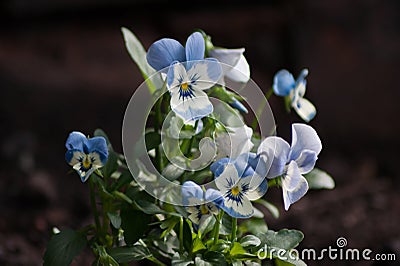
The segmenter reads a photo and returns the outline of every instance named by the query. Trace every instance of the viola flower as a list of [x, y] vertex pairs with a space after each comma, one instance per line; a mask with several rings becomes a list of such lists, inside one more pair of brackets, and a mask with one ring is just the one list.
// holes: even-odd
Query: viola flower
[[80, 177], [82, 182], [85, 182], [89, 177], [95, 170], [100, 168], [106, 164], [108, 156], [108, 151], [106, 142], [105, 138], [101, 137], [95, 137], [88, 139], [83, 133], [73, 131], [69, 136], [66, 142], [66, 146], [67, 150], [65, 156], [67, 163], [71, 165], [73, 169], [77, 171]]
[[212, 189], [208, 189], [205, 191], [198, 185], [191, 181], [186, 181], [182, 186], [182, 195], [183, 203], [187, 210], [189, 214], [189, 218], [194, 224], [199, 226], [210, 216], [218, 214], [220, 206], [223, 204], [222, 196], [218, 190]]
[[306, 82], [305, 78], [308, 74], [308, 69], [303, 69], [296, 81], [292, 74], [284, 69], [278, 72], [274, 77], [273, 90], [276, 95], [281, 96], [288, 97], [290, 101], [291, 106], [304, 121], [308, 122], [313, 119], [316, 114], [316, 109], [312, 103], [303, 97], [304, 97], [306, 89]]
[[170, 100], [171, 109], [187, 123], [198, 120], [208, 115], [213, 112], [213, 106], [204, 90], [209, 88], [216, 84], [220, 78], [222, 74], [221, 66], [217, 60], [211, 58], [203, 60], [181, 63], [177, 62], [171, 65], [167, 74], [167, 83], [168, 89], [171, 95], [171, 102]]
[[150, 66], [152, 66], [155, 70], [159, 71], [165, 68], [170, 66], [174, 62], [196, 61], [204, 59], [205, 47], [205, 43], [202, 34], [198, 32], [195, 32], [188, 37], [185, 48], [177, 41], [173, 39], [164, 38], [153, 43], [149, 48], [147, 54], [147, 60]]
[[216, 185], [223, 195], [224, 201], [222, 208], [228, 215], [237, 218], [246, 218], [251, 217], [254, 213], [254, 209], [251, 203], [251, 201], [261, 198], [265, 193], [267, 189], [267, 183], [265, 179], [260, 177], [255, 174], [251, 175], [245, 175], [241, 178], [236, 167], [233, 163], [227, 163], [223, 171], [215, 180]]
[[263, 175], [270, 179], [281, 176], [281, 182], [283, 193], [285, 211], [289, 209], [290, 205], [296, 202], [305, 195], [308, 190], [308, 183], [303, 174], [307, 174], [314, 168], [318, 155], [322, 149], [322, 144], [315, 130], [311, 127], [305, 124], [292, 124], [292, 141], [291, 145], [281, 138], [275, 136], [266, 138], [260, 145], [257, 152], [260, 158], [267, 167], [263, 168], [259, 168], [256, 170], [264, 169], [264, 172], [257, 171], [258, 174]]

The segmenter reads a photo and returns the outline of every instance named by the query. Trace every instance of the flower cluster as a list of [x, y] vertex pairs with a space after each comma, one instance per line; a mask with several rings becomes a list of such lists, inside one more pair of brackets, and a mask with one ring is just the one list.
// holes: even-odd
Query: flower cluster
[[[89, 180], [91, 206], [94, 216], [94, 224], [85, 227], [78, 231], [66, 230], [52, 237], [44, 259], [44, 265], [69, 265], [74, 257], [86, 246], [91, 248], [96, 258], [95, 265], [116, 265], [136, 260], [146, 259], [158, 265], [204, 265], [225, 264], [242, 265], [242, 260], [257, 266], [262, 264], [255, 252], [256, 248], [264, 245], [281, 246], [284, 240], [287, 253], [302, 240], [304, 234], [295, 230], [286, 230], [275, 232], [268, 230], [264, 213], [257, 208], [261, 204], [276, 217], [279, 209], [268, 201], [268, 190], [279, 188], [283, 195], [283, 207], [287, 212], [290, 206], [298, 201], [312, 188], [334, 188], [334, 183], [328, 174], [314, 167], [323, 147], [315, 128], [303, 123], [293, 123], [291, 144], [275, 134], [275, 125], [263, 131], [260, 122], [257, 126], [259, 106], [253, 106], [233, 88], [228, 88], [227, 84], [235, 83], [243, 89], [250, 80], [250, 67], [244, 55], [245, 48], [230, 49], [214, 46], [210, 37], [202, 31], [192, 33], [187, 39], [185, 46], [176, 40], [167, 38], [156, 41], [146, 51], [135, 36], [128, 29], [123, 29], [127, 48], [146, 80], [146, 93], [141, 93], [139, 86], [140, 103], [132, 104], [135, 112], [125, 112], [123, 135], [124, 155], [114, 151], [105, 133], [98, 129], [90, 139], [80, 132], [73, 131], [67, 138], [65, 160], [78, 174], [82, 182]], [[296, 80], [287, 70], [280, 70], [274, 77], [272, 87], [264, 91], [266, 99], [261, 107], [265, 106], [271, 95], [283, 96], [288, 109], [293, 108], [303, 121], [307, 122], [314, 118], [317, 110], [312, 103], [304, 98], [308, 69], [304, 69]], [[142, 124], [130, 117], [131, 113], [148, 115]], [[292, 263], [271, 256], [270, 260], [277, 260], [277, 265]], [[251, 126], [245, 120], [252, 116], [256, 117]], [[247, 219], [238, 228], [237, 219]], [[132, 129], [138, 130], [140, 135], [131, 133]]]

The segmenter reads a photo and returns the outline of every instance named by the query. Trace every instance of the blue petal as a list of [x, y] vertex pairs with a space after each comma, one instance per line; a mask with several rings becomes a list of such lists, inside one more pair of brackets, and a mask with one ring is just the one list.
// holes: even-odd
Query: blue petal
[[206, 202], [210, 202], [210, 201], [214, 202], [215, 205], [221, 208], [223, 205], [224, 200], [220, 191], [218, 191], [214, 189], [207, 189], [205, 193], [205, 198]]
[[66, 162], [71, 165], [75, 165], [73, 164], [77, 163], [77, 158], [75, 158], [75, 161], [73, 161], [75, 153], [75, 152], [82, 153], [80, 150], [76, 149], [70, 149], [72, 150], [67, 150], [66, 154], [65, 155]]
[[65, 145], [68, 150], [72, 150], [72, 149], [80, 151], [83, 151], [84, 147], [84, 145], [87, 141], [87, 140], [86, 136], [83, 133], [75, 131], [71, 133], [70, 133]]
[[183, 204], [187, 206], [189, 205], [189, 199], [192, 198], [196, 198], [200, 200], [202, 200], [204, 196], [204, 193], [201, 187], [195, 183], [191, 181], [188, 181], [183, 184], [181, 189], [182, 195]]
[[273, 89], [275, 94], [281, 96], [285, 96], [289, 95], [290, 91], [295, 88], [295, 82], [294, 78], [292, 74], [286, 70], [281, 70], [274, 76]]
[[292, 125], [292, 139], [291, 150], [289, 156], [290, 160], [296, 160], [300, 155], [303, 150], [309, 150], [314, 151], [317, 156], [322, 149], [322, 145], [319, 137], [316, 131], [312, 127], [305, 124], [296, 123]]
[[310, 172], [314, 167], [318, 157], [317, 158], [317, 154], [313, 151], [309, 150], [304, 150], [296, 160], [296, 162], [299, 168], [300, 173], [302, 174], [306, 174]]
[[205, 44], [204, 39], [201, 33], [197, 32], [195, 32], [189, 36], [186, 43], [185, 49], [186, 57], [186, 61], [193, 61], [200, 60], [204, 59], [205, 49]]
[[255, 174], [254, 168], [252, 166], [249, 162], [250, 160], [254, 165], [255, 161], [256, 155], [255, 153], [245, 153], [240, 155], [235, 159], [234, 164], [237, 170], [239, 177], [243, 177], [252, 176]]
[[215, 177], [216, 178], [220, 176], [223, 172], [225, 170], [225, 166], [230, 163], [230, 159], [228, 158], [223, 158], [217, 161], [212, 164], [211, 163], [210, 169], [213, 173]]
[[264, 196], [268, 189], [268, 184], [267, 179], [263, 178], [263, 180], [261, 181], [257, 181], [258, 185], [256, 188], [251, 191], [249, 191], [247, 196], [249, 200], [256, 200]]
[[149, 64], [151, 66], [158, 71], [169, 66], [172, 62], [177, 61], [182, 62], [186, 61], [185, 52], [184, 48], [178, 41], [168, 38], [164, 38], [152, 44], [149, 48], [146, 57]]
[[297, 79], [295, 85], [296, 87], [299, 83], [303, 82], [306, 82], [305, 79], [309, 72], [308, 69], [303, 69]]
[[229, 105], [234, 108], [242, 112], [247, 113], [248, 113], [248, 111], [246, 107], [239, 101], [233, 97], [233, 102], [230, 102]]
[[87, 145], [89, 153], [95, 152], [95, 153], [99, 154], [100, 160], [103, 165], [107, 162], [108, 154], [108, 149], [106, 141], [104, 137], [95, 137], [88, 139]]

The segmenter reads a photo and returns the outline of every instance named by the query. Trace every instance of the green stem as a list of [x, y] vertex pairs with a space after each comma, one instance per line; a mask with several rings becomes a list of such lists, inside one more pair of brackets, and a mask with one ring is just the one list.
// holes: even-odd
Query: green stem
[[220, 211], [216, 217], [216, 223], [214, 231], [214, 240], [213, 244], [216, 245], [218, 241], [219, 237], [220, 226], [222, 217], [224, 213], [221, 209]]
[[[162, 115], [161, 111], [162, 105], [162, 95], [158, 100], [155, 106], [155, 130], [157, 133], [158, 129], [161, 129], [162, 123]], [[161, 172], [164, 167], [163, 165], [162, 150], [162, 146], [160, 145], [155, 149], [156, 151], [156, 166], [158, 171]]]
[[[256, 111], [255, 116], [252, 122], [251, 126], [254, 131], [256, 130], [258, 123], [258, 119], [261, 115], [267, 103], [263, 101], [259, 106]], [[269, 99], [273, 93], [273, 88], [271, 88], [265, 93], [265, 97], [268, 101]]]
[[91, 209], [92, 207], [92, 209], [95, 221], [96, 233], [97, 236], [101, 228], [99, 216], [96, 204], [95, 186], [94, 183], [92, 176], [90, 177], [89, 178], [90, 197]]
[[180, 218], [179, 233], [179, 242], [180, 254], [183, 254], [183, 224], [184, 220], [183, 222], [183, 217]]
[[232, 248], [235, 241], [236, 241], [237, 227], [237, 218], [232, 218], [232, 225], [231, 240], [231, 246]]

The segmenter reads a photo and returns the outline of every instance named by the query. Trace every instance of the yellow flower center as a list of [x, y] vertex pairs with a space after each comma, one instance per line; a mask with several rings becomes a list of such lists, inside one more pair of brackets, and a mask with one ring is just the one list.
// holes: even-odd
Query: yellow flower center
[[91, 166], [91, 161], [89, 157], [90, 156], [86, 156], [84, 160], [82, 162], [83, 167], [87, 169], [89, 169]]
[[240, 190], [238, 186], [234, 186], [236, 187], [231, 188], [231, 192], [233, 196], [237, 196], [240, 192]]
[[208, 214], [208, 212], [209, 212], [207, 207], [205, 206], [207, 205], [202, 205], [201, 204], [200, 209], [202, 215]]
[[181, 84], [181, 89], [184, 90], [188, 90], [188, 89], [189, 86], [187, 82]]

